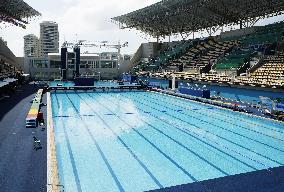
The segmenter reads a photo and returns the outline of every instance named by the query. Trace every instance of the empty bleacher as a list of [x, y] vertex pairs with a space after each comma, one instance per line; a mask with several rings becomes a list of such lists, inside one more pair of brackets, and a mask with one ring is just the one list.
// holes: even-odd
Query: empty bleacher
[[[146, 63], [147, 69], [156, 69], [160, 67], [164, 67], [168, 62], [178, 57], [183, 54], [191, 47], [192, 47], [192, 42], [190, 41], [182, 41], [178, 42], [175, 42], [172, 44], [166, 49], [161, 51], [160, 55], [158, 57], [154, 58], [147, 64]], [[145, 63], [144, 64], [145, 66]]]
[[280, 87], [284, 85], [284, 53], [280, 53], [279, 55], [268, 56], [264, 59], [264, 63], [263, 65], [252, 72], [246, 77], [242, 77], [238, 78], [239, 81], [244, 84], [256, 85], [263, 86], [276, 87]]
[[254, 51], [250, 49], [238, 49], [240, 50], [235, 50], [228, 54], [223, 58], [218, 61], [215, 67], [215, 69], [236, 69], [241, 66], [241, 65], [249, 60]]
[[282, 36], [284, 31], [284, 22], [278, 22], [280, 23], [271, 24], [266, 26], [260, 27], [256, 27], [256, 32], [242, 36], [228, 38], [222, 39], [225, 40], [236, 40], [240, 41], [240, 45], [237, 50], [233, 50], [231, 53], [226, 55], [225, 57], [218, 61], [216, 65], [215, 64], [215, 69], [221, 69], [219, 70], [227, 69], [227, 70], [239, 68], [242, 64], [250, 60], [250, 59], [256, 52], [263, 53], [274, 43], [282, 40]]
[[[277, 54], [282, 50], [280, 46], [284, 39], [284, 21], [261, 27], [254, 27], [245, 33], [232, 33], [238, 36], [231, 36], [226, 33], [226, 36], [210, 37], [203, 39], [197, 39], [189, 41], [176, 42], [167, 48], [162, 50], [160, 55], [149, 62], [142, 62], [143, 70], [140, 70], [141, 74], [147, 74], [153, 77], [166, 78], [171, 78], [174, 76], [180, 79], [185, 79], [220, 83], [245, 85], [278, 88], [284, 86], [284, 53]], [[250, 72], [249, 74], [241, 77], [236, 76]]]
[[167, 70], [173, 70], [177, 71], [181, 68], [179, 67], [182, 66], [182, 69], [186, 71], [190, 69], [197, 69], [201, 70], [207, 66], [209, 65], [211, 68], [211, 65], [215, 62], [222, 56], [228, 52], [235, 46], [237, 45], [237, 41], [233, 41], [219, 42], [215, 40], [212, 38], [208, 39], [195, 41], [192, 43], [196, 45], [190, 47], [189, 49], [187, 46], [186, 52], [180, 52], [180, 54], [177, 54], [174, 59], [165, 61], [163, 68]]

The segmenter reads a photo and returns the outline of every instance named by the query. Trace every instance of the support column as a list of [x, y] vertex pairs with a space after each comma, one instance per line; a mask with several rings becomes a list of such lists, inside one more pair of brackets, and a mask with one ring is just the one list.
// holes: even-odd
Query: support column
[[78, 47], [74, 48], [75, 58], [75, 76], [78, 77], [80, 76], [80, 49], [81, 48]]
[[177, 77], [173, 76], [172, 81], [172, 90], [175, 90], [176, 88], [175, 83], [176, 85], [175, 81], [176, 83], [176, 78]]
[[68, 63], [67, 57], [68, 51], [67, 53], [67, 48], [61, 48], [61, 79], [63, 80], [67, 80], [67, 61]]

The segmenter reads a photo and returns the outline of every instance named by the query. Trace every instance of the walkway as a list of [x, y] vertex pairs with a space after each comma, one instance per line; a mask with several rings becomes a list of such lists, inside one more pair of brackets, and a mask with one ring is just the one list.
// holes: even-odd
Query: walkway
[[[1, 192], [37, 192], [46, 191], [46, 131], [39, 127], [36, 129], [29, 129], [25, 128], [25, 119], [28, 111], [31, 105], [30, 101], [31, 101], [35, 94], [36, 90], [32, 85], [25, 85], [18, 90], [9, 98], [0, 101], [0, 186]], [[33, 135], [40, 139], [43, 148], [37, 151], [33, 150]], [[42, 110], [46, 116], [46, 107], [43, 107]], [[43, 98], [44, 103], [46, 103], [46, 95]]]

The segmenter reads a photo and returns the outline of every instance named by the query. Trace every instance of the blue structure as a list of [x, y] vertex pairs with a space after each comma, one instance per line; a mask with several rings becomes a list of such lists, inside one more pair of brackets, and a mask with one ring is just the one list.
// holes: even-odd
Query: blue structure
[[202, 89], [196, 89], [188, 87], [187, 88], [185, 87], [181, 87], [183, 88], [179, 88], [179, 92], [183, 94], [187, 94], [193, 96], [205, 98], [209, 99], [210, 97], [210, 90]]
[[137, 81], [137, 76], [134, 76], [130, 74], [125, 73], [127, 74], [124, 73], [122, 77], [122, 80], [125, 82], [131, 82], [131, 83], [135, 81]]
[[94, 86], [95, 78], [91, 77], [78, 77], [74, 79], [75, 86]]

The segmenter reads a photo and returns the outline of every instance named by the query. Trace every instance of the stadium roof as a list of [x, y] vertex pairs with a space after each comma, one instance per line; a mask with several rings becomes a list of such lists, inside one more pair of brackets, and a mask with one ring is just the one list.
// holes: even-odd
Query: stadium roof
[[22, 0], [0, 0], [0, 24], [3, 23], [8, 23], [25, 28], [25, 25], [28, 24], [28, 19], [32, 17], [39, 16], [40, 16], [40, 13], [39, 12], [35, 10]]
[[261, 18], [283, 14], [284, 6], [284, 0], [164, 0], [139, 10], [120, 16], [112, 18], [112, 20], [118, 23], [122, 29], [125, 28], [134, 28], [153, 36], [161, 36], [185, 32], [189, 32], [202, 30], [215, 27], [216, 28], [222, 26], [233, 25], [247, 22], [253, 22]]

